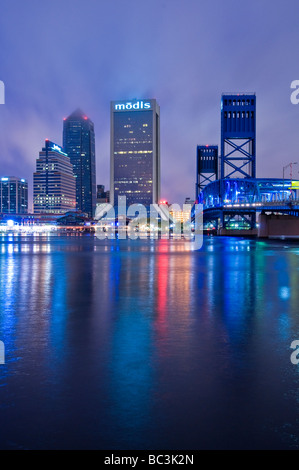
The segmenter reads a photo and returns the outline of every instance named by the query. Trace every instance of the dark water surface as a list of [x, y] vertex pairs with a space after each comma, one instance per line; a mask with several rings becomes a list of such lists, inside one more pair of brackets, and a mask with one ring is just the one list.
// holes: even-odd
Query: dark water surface
[[86, 236], [21, 238], [5, 236], [0, 238], [0, 338], [6, 345], [6, 364], [0, 367], [0, 449], [160, 449], [299, 448], [299, 367], [290, 362], [291, 342], [299, 338], [299, 245], [283, 242], [268, 242], [231, 238], [206, 237], [201, 251], [190, 251], [190, 245], [182, 241], [102, 241]]

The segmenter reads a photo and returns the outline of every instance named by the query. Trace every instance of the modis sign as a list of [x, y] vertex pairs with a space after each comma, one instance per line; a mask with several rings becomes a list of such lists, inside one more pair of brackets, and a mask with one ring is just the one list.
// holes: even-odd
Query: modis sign
[[151, 109], [151, 103], [148, 101], [139, 101], [141, 100], [133, 102], [131, 101], [120, 103], [115, 103], [114, 106], [114, 110], [117, 111], [121, 111], [140, 110], [146, 110]]

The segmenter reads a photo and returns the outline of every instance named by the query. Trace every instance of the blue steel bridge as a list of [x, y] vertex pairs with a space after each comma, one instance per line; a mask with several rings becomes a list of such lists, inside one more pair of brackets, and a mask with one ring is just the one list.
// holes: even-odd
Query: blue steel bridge
[[[292, 163], [282, 162], [283, 178], [256, 178], [256, 97], [254, 93], [222, 94], [221, 103], [221, 137], [220, 156], [217, 145], [197, 145], [197, 165], [196, 202], [203, 204], [203, 216], [205, 228], [242, 229], [256, 229], [256, 213], [261, 212], [274, 212], [280, 214], [299, 215], [299, 183], [292, 180]], [[290, 172], [290, 178], [286, 180], [284, 172], [288, 167]]]
[[224, 228], [233, 229], [254, 229], [256, 226], [256, 213], [263, 212], [271, 212], [299, 216], [299, 189], [293, 189], [297, 186], [290, 180], [285, 180], [273, 178], [244, 178], [234, 179], [230, 178], [213, 181], [203, 188], [198, 197], [198, 203], [203, 204], [203, 214], [205, 226], [219, 228], [219, 225]]

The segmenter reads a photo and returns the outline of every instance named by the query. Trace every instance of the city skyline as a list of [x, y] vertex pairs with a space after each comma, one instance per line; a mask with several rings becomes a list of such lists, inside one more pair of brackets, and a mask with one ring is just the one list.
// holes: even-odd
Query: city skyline
[[[68, 151], [65, 147], [69, 147], [70, 151], [67, 155], [73, 157], [70, 158], [76, 182], [77, 203], [75, 209], [68, 208], [67, 210], [78, 210], [87, 214], [91, 217], [94, 213], [97, 202], [97, 186], [106, 186], [98, 183], [99, 181], [94, 180], [95, 174], [95, 166], [94, 162], [95, 152], [95, 139], [94, 124], [79, 107], [67, 117], [63, 119], [63, 127], [62, 140], [63, 144], [60, 148], [58, 144], [49, 143], [54, 145], [61, 150]], [[154, 116], [158, 117], [149, 120], [153, 122], [154, 129], [147, 131], [153, 133], [153, 142], [150, 144], [145, 144], [157, 149], [153, 152], [153, 165], [154, 169], [152, 177], [154, 180], [152, 195], [153, 195], [153, 202], [158, 202], [162, 200], [161, 195], [160, 180], [161, 182], [160, 173], [160, 107], [155, 99], [143, 99], [141, 100], [133, 99], [131, 100], [110, 101], [110, 174], [109, 172], [110, 185], [108, 192], [109, 196], [114, 183], [114, 158], [111, 157], [116, 153], [135, 153], [133, 152], [124, 152], [123, 144], [116, 139], [114, 143], [115, 136], [119, 134], [120, 141], [128, 139], [122, 139], [125, 135], [123, 130], [120, 135], [119, 130], [115, 134], [115, 119], [114, 115], [124, 115], [130, 120], [139, 114], [145, 116], [144, 111], [154, 111]], [[226, 109], [223, 103], [228, 98], [234, 98], [238, 101], [234, 104], [231, 99], [228, 108], [231, 112], [229, 117], [234, 117], [243, 118], [243, 114], [247, 116], [248, 112], [245, 112], [246, 106], [236, 106], [236, 109], [233, 105], [237, 104], [241, 105], [249, 101], [254, 102], [254, 108], [255, 110], [256, 93], [246, 94], [240, 93], [232, 94], [222, 94], [220, 108], [222, 121], [224, 114], [224, 107]], [[210, 152], [214, 149], [220, 147], [209, 144], [203, 145], [198, 145], [196, 149], [196, 165], [197, 169], [194, 175], [195, 192], [196, 196], [194, 199], [198, 198], [199, 179], [198, 168], [199, 150], [205, 153]], [[138, 125], [139, 120], [133, 119], [131, 124], [122, 126], [126, 123], [123, 118], [117, 125], [125, 128], [129, 127], [133, 129], [125, 132], [134, 133], [134, 138], [129, 140], [135, 140], [141, 132], [145, 132], [145, 129], [137, 129], [139, 125], [144, 117], [143, 117]], [[233, 151], [237, 152], [237, 160], [240, 160], [241, 168], [248, 168], [248, 161], [251, 162], [251, 156], [245, 163], [241, 153], [238, 154], [239, 150], [237, 148]], [[28, 213], [34, 212], [34, 195], [28, 197]], [[83, 201], [84, 192], [87, 193], [93, 186], [94, 192], [93, 196], [90, 200]], [[217, 150], [216, 166], [219, 171], [223, 161], [220, 152], [219, 156]], [[246, 176], [244, 170], [238, 171], [236, 165], [234, 172], [237, 176], [242, 178]], [[135, 161], [125, 179], [130, 174], [132, 176], [138, 167]], [[126, 194], [128, 203], [132, 204], [139, 201], [135, 198], [130, 197], [130, 194]], [[287, 167], [290, 167], [290, 179], [298, 180], [292, 169], [288, 163]], [[206, 183], [213, 180], [215, 176], [207, 173]], [[94, 183], [87, 186], [82, 183], [84, 174], [86, 180]], [[237, 143], [240, 138], [238, 132], [235, 137]], [[224, 157], [226, 152], [232, 151], [228, 147], [225, 152], [222, 150]], [[94, 206], [93, 210], [88, 210], [87, 205]], [[256, 137], [255, 123], [252, 129]], [[123, 151], [115, 152], [115, 144], [119, 150]], [[254, 116], [254, 123], [256, 118], [255, 112], [250, 114]], [[240, 142], [240, 149], [246, 144]], [[7, 174], [0, 174], [0, 177], [7, 177]], [[17, 178], [24, 180], [21, 174]], [[234, 113], [235, 109], [243, 112]], [[136, 141], [131, 150], [136, 148]], [[33, 180], [32, 188], [34, 193], [34, 182]], [[256, 163], [254, 163], [254, 172], [255, 174]], [[192, 199], [192, 197], [186, 196], [187, 199]], [[224, 127], [221, 121], [221, 129]], [[30, 184], [28, 190], [30, 196]], [[157, 177], [153, 176], [156, 171]], [[254, 136], [254, 149], [255, 147], [255, 138]], [[84, 211], [83, 202], [86, 207]], [[148, 126], [148, 124], [143, 124], [143, 126]], [[231, 144], [233, 149], [235, 144]], [[177, 201], [172, 201], [172, 203], [177, 203]], [[208, 155], [207, 159], [212, 158]], [[49, 142], [48, 138], [45, 143]], [[250, 96], [251, 100], [247, 100]], [[86, 159], [81, 157], [89, 157]], [[235, 156], [232, 160], [236, 160]], [[127, 191], [130, 193], [135, 191]], [[135, 135], [135, 130], [138, 133]], [[141, 107], [146, 109], [139, 109]], [[78, 179], [80, 184], [78, 186]], [[145, 205], [148, 204], [144, 201]], [[149, 153], [147, 150], [145, 153]], [[227, 178], [224, 175], [222, 177]], [[133, 114], [131, 113], [132, 108]]]
[[[226, 2], [197, 2], [190, 0], [186, 6], [177, 1], [153, 2], [149, 11], [142, 2], [130, 1], [127, 6], [118, 0], [112, 5], [91, 1], [88, 8], [79, 14], [79, 3], [75, 1], [73, 12], [69, 10], [67, 2], [33, 3], [31, 9], [17, 1], [18, 9], [7, 3], [0, 17], [1, 35], [7, 48], [0, 50], [0, 78], [5, 83], [6, 103], [0, 107], [0, 148], [3, 174], [14, 174], [16, 166], [32, 188], [32, 167], [44, 139], [48, 137], [61, 144], [61, 120], [79, 106], [93, 119], [97, 133], [97, 182], [109, 187], [109, 154], [110, 150], [109, 107], [111, 99], [155, 97], [161, 106], [161, 197], [170, 200], [183, 201], [187, 196], [194, 197], [194, 175], [196, 171], [196, 146], [211, 143], [220, 144], [219, 103], [223, 92], [255, 92], [259, 98], [257, 110], [257, 175], [261, 177], [282, 177], [282, 166], [297, 158], [299, 107], [292, 104], [290, 100], [292, 81], [299, 78], [295, 59], [296, 55], [297, 16], [299, 5], [295, 1], [275, 3], [275, 11], [255, 0], [248, 5], [230, 0]], [[55, 36], [45, 33], [43, 19], [47, 15], [47, 31], [56, 30]], [[63, 18], [64, 27], [60, 30], [57, 26], [59, 17]], [[19, 63], [19, 73], [15, 73], [14, 63]], [[18, 36], [13, 33], [11, 23], [19, 32]], [[183, 173], [185, 179], [178, 183]], [[76, 37], [75, 30], [81, 30]], [[156, 26], [153, 34], [152, 23]]]
[[0, 394], [1, 450], [99, 450], [101, 465], [147, 466], [188, 464], [198, 466], [203, 450], [299, 450], [299, 290], [299, 139], [298, 0], [185, 0], [43, 0], [0, 0], [0, 325]]

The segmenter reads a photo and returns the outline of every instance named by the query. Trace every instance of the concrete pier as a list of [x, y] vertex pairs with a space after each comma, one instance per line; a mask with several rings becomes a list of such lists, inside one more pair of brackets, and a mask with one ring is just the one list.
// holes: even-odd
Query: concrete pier
[[258, 238], [288, 238], [299, 239], [299, 218], [291, 215], [261, 214], [259, 215], [259, 219]]
[[258, 230], [256, 229], [233, 229], [219, 228], [217, 234], [220, 236], [228, 236], [247, 237], [253, 237], [257, 236], [258, 232]]

